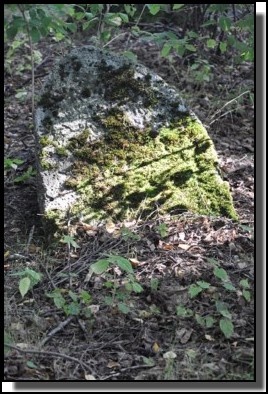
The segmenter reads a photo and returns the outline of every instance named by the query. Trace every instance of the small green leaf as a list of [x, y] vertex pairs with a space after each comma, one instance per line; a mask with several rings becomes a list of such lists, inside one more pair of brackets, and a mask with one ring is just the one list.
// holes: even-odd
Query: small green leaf
[[179, 305], [178, 305], [176, 309], [176, 314], [179, 316], [185, 317], [189, 317], [193, 316], [193, 311], [190, 309], [183, 307], [185, 306]]
[[203, 281], [197, 281], [197, 284], [203, 289], [207, 289], [211, 286], [210, 283]]
[[129, 282], [125, 284], [125, 287], [127, 291], [132, 291], [133, 289], [132, 283], [129, 283]]
[[110, 288], [114, 287], [113, 283], [109, 281], [105, 282], [104, 281], [103, 286], [105, 286], [106, 288]]
[[124, 4], [124, 8], [127, 13], [128, 14], [132, 17], [133, 17], [136, 11], [136, 6], [135, 8], [134, 4]]
[[172, 47], [170, 46], [172, 45], [166, 44], [165, 44], [162, 49], [161, 52], [161, 56], [163, 57], [167, 57]]
[[109, 25], [116, 26], [120, 26], [122, 24], [122, 20], [117, 14], [113, 13], [106, 13], [104, 16], [104, 21]]
[[92, 27], [97, 23], [98, 19], [99, 18], [94, 18], [92, 19], [87, 21], [82, 24], [82, 28], [84, 32], [86, 30], [91, 27]]
[[28, 368], [32, 369], [36, 369], [39, 367], [32, 361], [27, 361], [26, 365], [27, 365]]
[[230, 18], [223, 16], [222, 15], [219, 19], [219, 25], [222, 29], [222, 30], [226, 31], [230, 30], [230, 29], [232, 22]]
[[102, 259], [91, 265], [90, 268], [95, 274], [101, 274], [106, 271], [110, 264], [109, 260], [105, 259]]
[[246, 232], [253, 232], [253, 228], [246, 225], [244, 225], [240, 224], [239, 227]]
[[133, 288], [133, 291], [137, 293], [141, 293], [143, 291], [143, 287], [138, 283], [137, 282], [133, 282], [132, 284]]
[[69, 246], [71, 245], [75, 248], [80, 248], [78, 244], [76, 242], [72, 236], [66, 235], [65, 235], [62, 241], [64, 243], [68, 244]]
[[66, 28], [72, 32], [72, 33], [76, 33], [77, 29], [77, 25], [74, 23], [68, 23], [66, 22], [65, 24]]
[[87, 307], [88, 308], [83, 308], [82, 312], [84, 317], [87, 318], [92, 318], [92, 311], [91, 309]]
[[78, 298], [77, 296], [73, 291], [69, 290], [68, 294], [71, 299], [75, 302], [77, 302]]
[[92, 298], [91, 294], [84, 290], [82, 290], [80, 294], [80, 297], [82, 301], [86, 304], [90, 303], [92, 299]]
[[123, 270], [129, 273], [133, 273], [133, 269], [131, 263], [126, 259], [120, 256], [116, 256], [110, 256], [108, 260], [117, 265]]
[[115, 295], [117, 299], [118, 300], [123, 301], [127, 299], [128, 297], [129, 299], [129, 294], [128, 294], [125, 292], [118, 291], [118, 293], [117, 291]]
[[189, 292], [190, 298], [194, 298], [196, 296], [201, 292], [202, 292], [203, 289], [199, 286], [195, 285], [197, 284], [193, 284], [191, 285], [190, 286], [188, 292]]
[[176, 314], [179, 316], [185, 316], [186, 314], [186, 308], [181, 305], [178, 305], [176, 309]]
[[196, 52], [196, 47], [194, 45], [190, 44], [186, 44], [185, 46], [187, 50], [191, 51], [192, 52]]
[[[9, 334], [5, 331], [4, 332], [4, 344], [12, 344], [12, 340]], [[7, 347], [4, 347], [4, 354], [7, 354], [11, 349]]]
[[16, 170], [19, 164], [20, 165], [24, 163], [24, 161], [20, 159], [19, 159], [4, 159], [4, 169], [7, 169], [12, 168]]
[[226, 308], [227, 309], [223, 309], [219, 311], [220, 314], [225, 317], [229, 319], [231, 319], [232, 316], [228, 309]]
[[156, 291], [158, 288], [159, 284], [159, 280], [156, 278], [152, 278], [150, 282], [151, 288], [151, 289]]
[[220, 264], [219, 263], [216, 259], [207, 257], [207, 261], [213, 266], [216, 267]]
[[247, 290], [243, 289], [242, 292], [242, 294], [246, 301], [249, 302], [251, 298], [251, 293]]
[[208, 316], [206, 317], [205, 318], [205, 324], [207, 328], [211, 328], [215, 323], [215, 319], [213, 317], [209, 316]]
[[176, 50], [179, 56], [183, 57], [185, 52], [185, 46], [183, 45], [178, 45], [177, 47], [176, 45]]
[[191, 70], [196, 70], [200, 67], [200, 63], [194, 63], [190, 66]]
[[32, 29], [30, 31], [30, 35], [32, 39], [33, 42], [38, 42], [40, 40], [41, 36], [40, 32], [39, 31], [36, 27], [32, 27]]
[[189, 31], [187, 34], [188, 37], [193, 38], [198, 38], [199, 36], [196, 32], [192, 31]]
[[155, 366], [155, 360], [152, 358], [142, 357], [143, 359], [144, 364], [148, 366], [153, 366], [151, 367]]
[[26, 172], [24, 172], [21, 176], [14, 178], [14, 180], [12, 181], [19, 183], [19, 182], [23, 182], [27, 180], [33, 176], [36, 175], [36, 171], [34, 170], [33, 170], [32, 166], [29, 166], [29, 167]]
[[205, 319], [200, 315], [196, 313], [195, 316], [195, 320], [196, 318], [197, 323], [204, 327], [206, 324]]
[[231, 283], [223, 283], [223, 287], [228, 290], [233, 291], [237, 290], [236, 289]]
[[56, 307], [60, 309], [64, 306], [66, 302], [64, 298], [61, 294], [56, 294], [53, 298], [54, 303]]
[[233, 334], [234, 330], [233, 324], [231, 320], [227, 318], [225, 318], [220, 320], [220, 328], [223, 333], [224, 334], [226, 338], [230, 338]]
[[79, 315], [80, 311], [80, 305], [79, 307], [78, 303], [73, 302], [69, 304], [65, 304], [63, 307], [64, 311], [68, 317], [70, 315], [75, 316]]
[[22, 297], [24, 297], [24, 295], [29, 291], [31, 284], [31, 282], [30, 278], [26, 277], [24, 278], [22, 278], [19, 283], [19, 290]]
[[107, 297], [104, 297], [104, 302], [107, 304], [105, 305], [111, 306], [113, 303], [113, 298], [109, 296], [105, 296]]
[[221, 53], [225, 53], [227, 49], [227, 43], [225, 42], [221, 42], [220, 45], [220, 49]]
[[75, 12], [77, 13], [73, 13], [75, 14], [73, 15], [76, 20], [79, 21], [85, 17], [85, 12]]
[[215, 48], [216, 44], [216, 41], [213, 39], [208, 39], [207, 42], [207, 47], [209, 48], [213, 48], [211, 49]]
[[119, 17], [123, 20], [122, 21], [127, 23], [129, 20], [128, 15], [123, 13], [118, 13]]
[[20, 100], [23, 100], [25, 97], [26, 99], [26, 97], [28, 93], [29, 92], [25, 91], [22, 90], [15, 94], [15, 97]]
[[6, 34], [7, 32], [7, 35], [8, 39], [13, 40], [15, 37], [18, 31], [18, 27], [16, 26], [12, 26], [8, 28]]
[[215, 25], [216, 23], [216, 21], [214, 20], [209, 20], [205, 22], [201, 25], [201, 27], [205, 27]]
[[248, 282], [248, 279], [244, 279], [240, 281], [239, 284], [244, 288], [250, 288], [250, 286]]
[[122, 313], [127, 314], [128, 314], [130, 310], [128, 306], [126, 304], [122, 303], [118, 303], [118, 308]]
[[160, 10], [160, 4], [147, 4], [147, 8], [148, 7], [150, 12], [152, 15], [156, 15]]
[[164, 223], [159, 224], [156, 228], [156, 229], [159, 233], [161, 237], [166, 237], [168, 234], [168, 228], [166, 224]]
[[173, 10], [177, 10], [183, 7], [185, 5], [183, 4], [173, 4]]
[[43, 275], [39, 272], [33, 271], [35, 270], [29, 269], [28, 266], [25, 270], [25, 274], [26, 274], [30, 277], [31, 281], [35, 283], [35, 284], [39, 282], [42, 278]]
[[222, 268], [215, 267], [213, 272], [215, 276], [224, 281], [226, 281], [228, 279], [228, 275], [226, 271]]
[[85, 12], [85, 17], [89, 20], [90, 20], [95, 16], [90, 12]]
[[131, 51], [126, 51], [122, 52], [122, 55], [135, 62], [137, 61], [137, 55], [135, 54]]
[[228, 318], [231, 318], [231, 315], [226, 306], [223, 302], [219, 301], [215, 301], [217, 302], [215, 303], [217, 311], [224, 316]]

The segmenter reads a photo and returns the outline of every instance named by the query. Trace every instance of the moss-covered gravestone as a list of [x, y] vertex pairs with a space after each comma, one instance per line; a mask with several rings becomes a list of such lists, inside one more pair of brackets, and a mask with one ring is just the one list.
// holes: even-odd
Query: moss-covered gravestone
[[147, 215], [158, 207], [159, 212], [174, 214], [189, 211], [202, 214], [217, 215], [236, 218], [228, 183], [223, 181], [218, 172], [217, 156], [212, 142], [205, 129], [197, 118], [185, 105], [178, 91], [164, 82], [160, 77], [141, 65], [132, 63], [127, 59], [91, 46], [86, 46], [73, 50], [58, 62], [47, 80], [40, 98], [36, 114], [36, 135], [39, 166], [39, 199], [42, 210], [46, 218], [65, 219], [68, 211], [68, 217], [83, 216], [86, 221], [106, 219], [120, 220], [127, 218]]

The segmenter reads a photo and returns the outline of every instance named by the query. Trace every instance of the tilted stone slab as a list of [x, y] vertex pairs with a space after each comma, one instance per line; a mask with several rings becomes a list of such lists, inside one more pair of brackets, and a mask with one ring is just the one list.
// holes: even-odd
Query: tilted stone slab
[[45, 217], [65, 220], [67, 215], [74, 218], [83, 215], [84, 220], [101, 220], [110, 218], [114, 220], [147, 215], [157, 209], [163, 213], [177, 214], [188, 210], [196, 213], [217, 215], [236, 218], [228, 183], [222, 180], [218, 171], [218, 160], [213, 143], [207, 132], [194, 113], [187, 108], [177, 90], [165, 83], [163, 79], [142, 65], [133, 63], [124, 57], [113, 54], [92, 46], [86, 46], [73, 50], [56, 64], [45, 84], [39, 100], [35, 121], [36, 139], [39, 169], [39, 184], [38, 188], [40, 207]]

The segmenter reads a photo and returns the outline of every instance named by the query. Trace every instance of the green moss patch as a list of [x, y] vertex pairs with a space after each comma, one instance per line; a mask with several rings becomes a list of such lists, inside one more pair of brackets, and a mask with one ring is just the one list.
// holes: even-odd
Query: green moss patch
[[73, 151], [74, 155], [79, 159], [73, 166], [72, 175], [66, 182], [67, 186], [76, 190], [80, 195], [80, 201], [73, 208], [74, 213], [83, 212], [90, 219], [111, 218], [115, 220], [120, 220], [129, 216], [146, 215], [158, 208], [161, 213], [168, 212], [175, 214], [188, 210], [202, 214], [210, 214], [237, 218], [232, 202], [227, 182], [222, 181], [217, 171], [217, 157], [211, 141], [202, 125], [197, 121], [189, 117], [176, 123], [170, 128], [161, 128], [156, 138], [152, 137], [150, 128], [138, 129], [132, 126], [123, 112], [113, 111], [100, 121], [107, 131], [104, 138], [94, 143], [77, 144]]

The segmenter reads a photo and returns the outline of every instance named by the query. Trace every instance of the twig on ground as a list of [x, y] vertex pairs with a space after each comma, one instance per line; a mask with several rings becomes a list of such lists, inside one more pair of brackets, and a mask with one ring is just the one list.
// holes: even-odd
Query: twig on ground
[[124, 372], [130, 370], [136, 369], [147, 368], [151, 368], [155, 366], [155, 365], [150, 366], [148, 365], [139, 365], [137, 366], [133, 366], [124, 368], [120, 370], [120, 372], [109, 375], [102, 379], [99, 380], [103, 380], [101, 381], [106, 380], [107, 380], [113, 377], [115, 377], [121, 375], [123, 371]]
[[55, 328], [41, 341], [40, 346], [44, 346], [52, 337], [53, 336], [60, 331], [70, 323], [74, 318], [74, 316], [69, 316], [67, 319], [62, 322]]
[[65, 354], [51, 351], [41, 351], [30, 349], [22, 349], [16, 346], [10, 344], [6, 344], [5, 342], [4, 346], [11, 349], [15, 350], [21, 353], [28, 354], [26, 353], [34, 354], [42, 356], [46, 356], [53, 357], [53, 356], [63, 358], [68, 360], [73, 361], [80, 364], [83, 369], [83, 370], [87, 371], [89, 368], [91, 371], [91, 368], [86, 364], [78, 359], [71, 356], [69, 356]]

